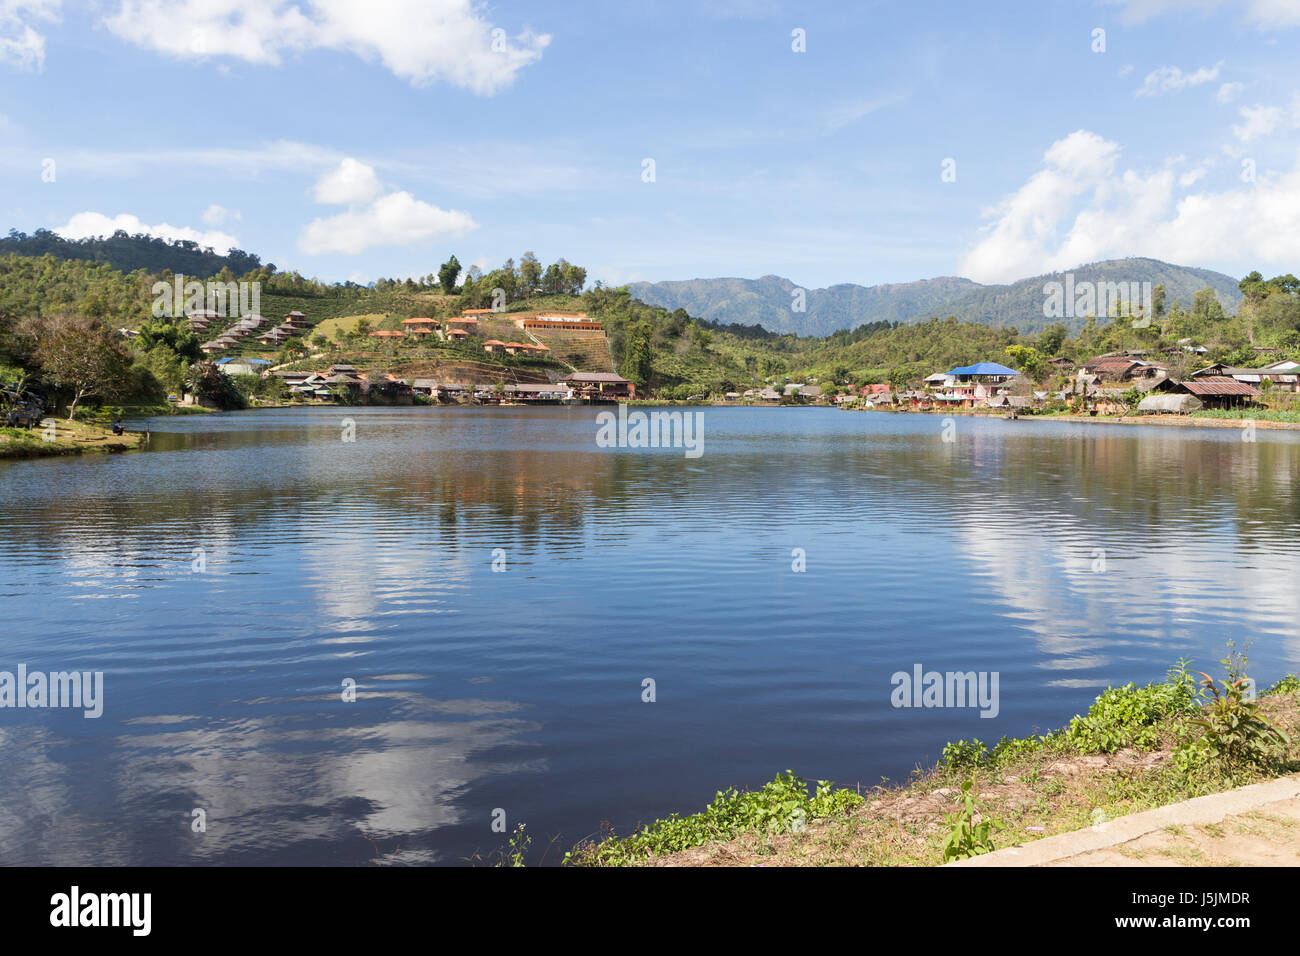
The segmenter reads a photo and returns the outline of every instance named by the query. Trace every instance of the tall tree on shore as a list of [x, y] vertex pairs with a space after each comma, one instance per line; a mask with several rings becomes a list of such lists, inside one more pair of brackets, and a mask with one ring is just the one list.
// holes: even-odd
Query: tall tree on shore
[[88, 317], [56, 316], [44, 321], [38, 336], [35, 356], [41, 367], [41, 377], [73, 395], [68, 417], [72, 421], [78, 404], [85, 398], [92, 396], [104, 399], [116, 397], [129, 387], [131, 380], [132, 358], [124, 346], [121, 334]]

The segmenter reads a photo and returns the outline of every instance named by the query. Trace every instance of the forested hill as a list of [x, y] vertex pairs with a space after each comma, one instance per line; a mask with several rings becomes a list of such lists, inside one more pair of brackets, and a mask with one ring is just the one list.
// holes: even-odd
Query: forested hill
[[[630, 284], [629, 291], [644, 302], [669, 309], [684, 308], [692, 315], [723, 324], [759, 325], [773, 332], [823, 337], [839, 330], [877, 322], [920, 322], [929, 318], [954, 316], [959, 320], [1034, 332], [1059, 321], [1075, 332], [1083, 326], [1085, 316], [1056, 318], [1044, 316], [1044, 284], [1054, 281], [1065, 282], [1064, 272], [1033, 277], [1004, 285], [983, 285], [967, 279], [948, 277], [869, 287], [847, 284], [805, 291], [805, 311], [792, 309], [799, 286], [777, 275], [753, 279], [722, 278]], [[1241, 298], [1237, 279], [1211, 270], [1179, 266], [1148, 258], [1128, 258], [1089, 264], [1070, 270], [1076, 282], [1146, 282], [1165, 285], [1166, 302], [1190, 307], [1197, 292], [1211, 287], [1226, 312], [1234, 313]]]
[[224, 256], [189, 240], [170, 240], [144, 235], [132, 236], [121, 230], [108, 237], [69, 240], [51, 231], [39, 229], [31, 236], [12, 229], [6, 238], [0, 238], [0, 256], [13, 255], [37, 257], [49, 254], [64, 260], [83, 260], [106, 263], [126, 275], [140, 268], [155, 273], [168, 270], [201, 279], [211, 278], [226, 268], [238, 276], [262, 266], [259, 256], [234, 249]]

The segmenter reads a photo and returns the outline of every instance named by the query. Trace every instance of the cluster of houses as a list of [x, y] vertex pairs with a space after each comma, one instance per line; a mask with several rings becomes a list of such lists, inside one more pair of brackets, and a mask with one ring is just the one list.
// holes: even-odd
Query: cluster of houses
[[[241, 347], [246, 339], [253, 337], [264, 345], [277, 346], [311, 329], [310, 322], [302, 312], [292, 311], [286, 315], [282, 323], [259, 334], [259, 330], [267, 322], [262, 316], [255, 314], [245, 315], [215, 338], [200, 345], [201, 351], [208, 355]], [[191, 329], [206, 335], [210, 322], [221, 317], [217, 313], [204, 310], [190, 313], [186, 317]]]
[[770, 404], [778, 404], [784, 401], [815, 401], [822, 396], [822, 388], [818, 384], [788, 383], [779, 389], [773, 386], [761, 388], [749, 389], [741, 393], [726, 393], [725, 398], [729, 401], [744, 399]]
[[[442, 341], [465, 341], [479, 332], [480, 318], [494, 314], [492, 309], [465, 310], [460, 316], [441, 321], [428, 317], [412, 317], [401, 321], [402, 330], [379, 330], [370, 332], [368, 337], [382, 341], [420, 339], [433, 336]], [[548, 312], [523, 316], [509, 315], [526, 333], [534, 329], [592, 332], [603, 335], [603, 326], [583, 313]], [[482, 341], [483, 351], [490, 354], [526, 355], [543, 356], [552, 350], [540, 342], [503, 341], [493, 337]]]
[[894, 405], [921, 409], [986, 407], [1011, 411], [1032, 409], [1051, 400], [1068, 401], [1081, 398], [1085, 410], [1093, 414], [1121, 414], [1130, 410], [1129, 399], [1135, 390], [1141, 396], [1136, 408], [1139, 413], [1186, 413], [1204, 408], [1241, 408], [1259, 403], [1265, 389], [1300, 393], [1300, 362], [1280, 360], [1258, 368], [1236, 368], [1213, 363], [1182, 379], [1171, 377], [1168, 363], [1138, 350], [1099, 356], [1079, 366], [1061, 356], [1048, 361], [1057, 371], [1071, 373], [1071, 387], [1060, 392], [1033, 388], [1016, 370], [988, 361], [932, 374], [924, 380], [924, 389], [896, 390], [885, 384], [863, 386], [857, 393], [836, 396], [836, 403], [853, 402], [867, 407]]
[[343, 396], [353, 400], [366, 399], [387, 402], [412, 402], [416, 395], [447, 403], [488, 402], [523, 404], [598, 403], [624, 401], [635, 397], [635, 384], [613, 373], [597, 372], [570, 372], [552, 382], [505, 384], [444, 381], [428, 378], [401, 379], [389, 373], [366, 374], [349, 364], [334, 364], [323, 372], [312, 371], [276, 370], [267, 374], [282, 381], [290, 393], [310, 400], [333, 401]]

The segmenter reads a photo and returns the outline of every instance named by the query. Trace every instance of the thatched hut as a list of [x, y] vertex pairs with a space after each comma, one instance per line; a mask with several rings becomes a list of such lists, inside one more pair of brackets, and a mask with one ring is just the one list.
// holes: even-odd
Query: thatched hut
[[1136, 409], [1139, 414], [1187, 414], [1202, 408], [1204, 403], [1194, 395], [1183, 393], [1165, 393], [1161, 394], [1149, 394], [1140, 401]]

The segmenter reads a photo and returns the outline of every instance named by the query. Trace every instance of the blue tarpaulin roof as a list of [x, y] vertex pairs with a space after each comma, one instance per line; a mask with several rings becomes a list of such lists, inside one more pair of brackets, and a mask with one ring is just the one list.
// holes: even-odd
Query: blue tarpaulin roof
[[989, 362], [982, 362], [971, 366], [955, 368], [945, 374], [952, 375], [961, 375], [972, 376], [983, 375], [987, 376], [1002, 375], [1019, 375], [1017, 371], [997, 363]]

